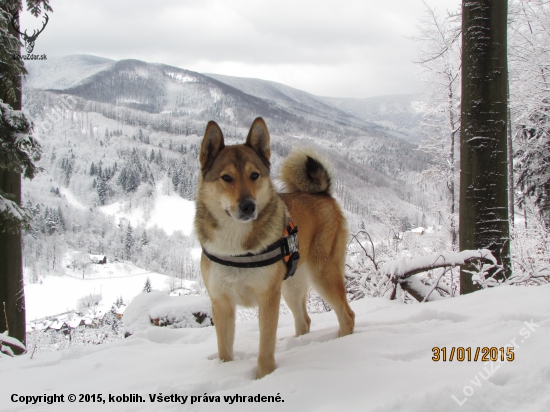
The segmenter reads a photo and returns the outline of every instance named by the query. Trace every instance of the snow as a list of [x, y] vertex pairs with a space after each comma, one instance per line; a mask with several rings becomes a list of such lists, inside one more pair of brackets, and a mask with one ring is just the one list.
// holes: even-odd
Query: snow
[[[281, 396], [284, 403], [239, 402], [233, 408], [240, 411], [328, 411], [340, 410], [361, 411], [550, 411], [550, 358], [547, 353], [550, 342], [550, 285], [535, 287], [502, 286], [436, 302], [408, 305], [380, 298], [358, 300], [351, 304], [356, 314], [356, 329], [353, 335], [337, 339], [337, 321], [333, 312], [312, 315], [311, 333], [298, 338], [294, 337], [294, 322], [291, 315], [280, 315], [276, 353], [277, 370], [261, 380], [254, 380], [259, 336], [257, 320], [237, 322], [234, 362], [223, 363], [218, 360], [214, 327], [173, 329], [152, 326], [124, 340], [96, 346], [74, 347], [58, 352], [36, 353], [31, 361], [29, 354], [2, 360], [0, 411], [180, 411], [221, 411], [230, 408], [224, 396]], [[494, 347], [516, 346], [513, 362], [433, 361], [433, 348], [472, 347]], [[28, 405], [10, 400], [46, 394], [64, 395], [65, 403]], [[67, 401], [68, 394], [93, 394], [101, 394], [106, 403], [98, 405], [92, 402], [73, 404]], [[185, 404], [164, 402], [161, 406], [150, 401], [149, 395], [188, 396]], [[145, 402], [131, 403], [109, 402], [109, 394], [116, 396], [139, 394]], [[220, 397], [220, 402], [204, 402], [203, 394]]]
[[158, 319], [169, 321], [171, 328], [187, 328], [211, 326], [209, 319], [204, 321], [203, 324], [198, 324], [193, 313], [202, 313], [211, 317], [212, 313], [210, 300], [208, 297], [194, 296], [169, 296], [166, 292], [157, 291], [141, 294], [135, 297], [126, 309], [123, 317], [124, 327], [124, 331], [133, 334], [141, 330], [146, 330], [151, 324], [151, 320]]
[[190, 235], [193, 229], [193, 225], [195, 212], [195, 202], [183, 198], [176, 194], [172, 193], [168, 195], [164, 193], [164, 181], [157, 184], [154, 207], [150, 214], [149, 220], [145, 221], [144, 212], [141, 207], [130, 207], [129, 202], [117, 202], [98, 208], [104, 213], [115, 217], [115, 223], [119, 224], [121, 220], [129, 221], [134, 228], [139, 224], [146, 224], [147, 228], [157, 226], [163, 229], [168, 235], [172, 235], [176, 231], [181, 231], [186, 235]]
[[105, 258], [106, 260], [106, 255], [101, 255], [89, 254], [90, 261], [96, 264], [100, 264]]
[[[27, 322], [62, 313], [75, 309], [79, 299], [90, 294], [101, 294], [103, 298], [98, 307], [98, 311], [103, 314], [110, 309], [118, 297], [122, 296], [124, 302], [128, 302], [141, 293], [148, 276], [154, 289], [164, 289], [168, 283], [169, 276], [151, 272], [146, 272], [129, 264], [115, 263], [108, 263], [104, 265], [91, 265], [98, 272], [86, 274], [84, 279], [82, 279], [81, 271], [75, 271], [73, 276], [47, 276], [42, 279], [42, 283], [25, 284], [26, 312]], [[68, 269], [66, 273], [71, 273]]]
[[196, 82], [197, 80], [196, 78], [186, 74], [182, 73], [166, 72], [165, 70], [165, 74], [170, 77], [174, 81], [179, 83]]
[[11, 216], [20, 221], [23, 219], [24, 215], [24, 211], [14, 202], [1, 196], [0, 197], [0, 213], [5, 213]]
[[195, 202], [184, 199], [177, 195], [161, 195], [157, 197], [155, 204], [155, 209], [151, 212], [151, 217], [147, 225], [149, 227], [156, 225], [165, 230], [168, 235], [172, 235], [174, 231], [180, 230], [186, 235], [190, 235], [193, 229], [193, 224], [195, 212]]
[[440, 267], [450, 265], [454, 266], [459, 265], [463, 265], [465, 261], [474, 258], [482, 258], [493, 261], [493, 265], [498, 263], [489, 249], [481, 249], [479, 250], [466, 250], [459, 252], [444, 252], [432, 254], [427, 256], [419, 257], [408, 260], [404, 257], [400, 259], [388, 262], [381, 267], [381, 273], [385, 274], [392, 278], [395, 277], [401, 277], [405, 274], [424, 268]]
[[24, 78], [24, 85], [26, 88], [47, 89], [65, 89], [75, 87], [88, 77], [107, 69], [113, 65], [115, 61], [99, 57], [87, 55], [73, 55], [71, 56], [48, 56], [48, 59], [43, 61], [28, 61], [24, 64], [30, 74]]
[[69, 327], [73, 329], [79, 326], [82, 321], [82, 318], [76, 317], [74, 319], [70, 320], [69, 319], [66, 323]]
[[221, 99], [222, 95], [220, 91], [216, 89], [212, 88], [209, 89], [209, 90], [211, 98], [212, 98], [214, 102], [218, 102]]
[[119, 201], [103, 206], [99, 207], [99, 209], [102, 213], [115, 217], [115, 224], [120, 224], [120, 220], [124, 220], [129, 221], [133, 228], [145, 222], [143, 215], [143, 209], [139, 208], [130, 208], [128, 202], [120, 202]]
[[68, 203], [78, 210], [87, 210], [86, 206], [81, 203], [74, 195], [69, 189], [62, 186], [59, 186], [59, 190], [62, 196], [64, 196]]
[[0, 333], [0, 347], [2, 343], [3, 343], [7, 344], [24, 349], [25, 349], [24, 345], [18, 340], [12, 337], [8, 336], [8, 331], [4, 331], [3, 333]]
[[192, 248], [190, 251], [190, 256], [195, 259], [199, 260], [201, 256], [202, 252], [202, 248]]

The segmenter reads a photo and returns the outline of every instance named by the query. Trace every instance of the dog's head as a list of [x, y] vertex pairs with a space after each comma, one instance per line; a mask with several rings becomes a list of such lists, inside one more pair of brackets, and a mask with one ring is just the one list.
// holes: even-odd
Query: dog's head
[[256, 118], [252, 124], [245, 145], [225, 146], [222, 132], [220, 128], [215, 122], [211, 121], [207, 125], [200, 152], [201, 178], [201, 185], [206, 189], [208, 198], [218, 203], [229, 216], [241, 222], [246, 222], [256, 219], [258, 214], [270, 199], [270, 192], [272, 187], [269, 175], [270, 171], [270, 136], [263, 118]]

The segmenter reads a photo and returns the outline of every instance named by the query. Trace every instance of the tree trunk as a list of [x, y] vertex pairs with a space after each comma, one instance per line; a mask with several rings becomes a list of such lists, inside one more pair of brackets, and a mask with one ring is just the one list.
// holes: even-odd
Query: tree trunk
[[450, 195], [450, 216], [451, 218], [450, 223], [452, 250], [457, 252], [458, 240], [458, 232], [456, 227], [455, 212], [456, 195], [455, 190], [456, 190], [455, 185], [456, 174], [455, 167], [455, 138], [457, 125], [454, 116], [453, 108], [454, 104], [454, 98], [452, 88], [452, 84], [449, 80], [449, 124], [451, 132], [450, 133], [450, 143], [448, 159], [450, 170], [450, 179], [448, 182], [448, 188]]
[[[485, 248], [490, 249], [496, 258], [506, 267], [506, 271], [496, 276], [502, 278], [510, 275], [507, 158], [507, 99], [508, 81], [507, 58], [507, 0], [462, 0], [462, 81], [461, 122], [461, 155], [459, 224], [460, 250]], [[479, 285], [474, 285], [467, 267], [463, 266], [461, 272], [461, 295], [479, 289]]]
[[[0, 317], [0, 331], [9, 330], [9, 335], [16, 338], [25, 344], [26, 326], [24, 289], [23, 285], [21, 232], [14, 234], [6, 232], [0, 234], [0, 302], [5, 302], [5, 307], [6, 313]], [[17, 204], [21, 204], [21, 174], [0, 170], [0, 187], [4, 192], [14, 194], [16, 197]], [[0, 308], [4, 313], [4, 307]], [[6, 326], [6, 318], [8, 323]]]
[[[9, 329], [9, 335], [26, 344], [26, 329], [25, 302], [23, 282], [21, 233], [13, 234], [5, 232], [0, 234], [0, 302], [2, 313], [0, 317], [0, 333]], [[15, 195], [17, 204], [21, 206], [21, 174], [0, 169], [0, 188], [5, 192]], [[0, 98], [15, 110], [21, 110], [21, 79], [18, 75], [15, 82], [17, 87], [15, 100], [8, 98], [6, 88], [0, 84]], [[18, 38], [18, 34], [9, 23], [10, 33]], [[0, 233], [3, 229], [2, 220], [0, 222]], [[12, 15], [16, 14], [17, 10], [10, 11]], [[7, 7], [3, 2], [0, 7]], [[5, 304], [5, 315], [4, 313], [3, 301]]]
[[[511, 112], [508, 106], [507, 141], [507, 154], [508, 160], [507, 164], [508, 168], [508, 200], [509, 218], [510, 226], [514, 229], [515, 213], [515, 202], [514, 198], [515, 182], [514, 178], [513, 157], [513, 144], [512, 131]], [[509, 92], [508, 94], [508, 104], [509, 102]]]

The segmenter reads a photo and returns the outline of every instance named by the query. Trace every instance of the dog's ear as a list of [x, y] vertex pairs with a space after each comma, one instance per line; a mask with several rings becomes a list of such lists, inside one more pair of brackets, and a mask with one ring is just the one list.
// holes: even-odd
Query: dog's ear
[[265, 164], [269, 167], [270, 151], [270, 138], [268, 130], [266, 125], [264, 121], [261, 117], [257, 117], [254, 121], [250, 129], [245, 145], [249, 147], [255, 151], [260, 157]]
[[225, 147], [223, 134], [217, 123], [213, 121], [209, 121], [205, 131], [205, 134], [201, 146], [201, 150], [199, 158], [203, 175], [210, 169], [215, 159], [223, 148]]

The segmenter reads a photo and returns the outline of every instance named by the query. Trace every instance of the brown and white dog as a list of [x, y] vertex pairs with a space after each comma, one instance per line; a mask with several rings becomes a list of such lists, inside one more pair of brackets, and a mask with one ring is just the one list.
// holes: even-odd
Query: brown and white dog
[[347, 302], [344, 280], [345, 253], [348, 236], [347, 223], [338, 204], [331, 195], [331, 176], [319, 157], [306, 151], [292, 152], [282, 165], [280, 177], [289, 193], [277, 193], [270, 178], [270, 137], [264, 120], [258, 117], [252, 125], [245, 144], [225, 146], [222, 131], [214, 121], [208, 123], [201, 147], [200, 158], [201, 171], [196, 199], [195, 231], [203, 248], [210, 256], [227, 257], [259, 253], [283, 237], [288, 214], [298, 229], [300, 261], [295, 275], [283, 281], [287, 268], [282, 260], [264, 267], [250, 268], [233, 267], [214, 262], [203, 253], [201, 259], [202, 275], [211, 299], [218, 346], [219, 358], [224, 361], [232, 361], [235, 329], [235, 306], [259, 306], [260, 343], [256, 378], [261, 378], [275, 370], [274, 355], [281, 293], [294, 316], [296, 337], [309, 332], [311, 322], [306, 310], [307, 293], [310, 285], [331, 305], [337, 315], [340, 327], [339, 336], [352, 334], [354, 326], [354, 314]]

